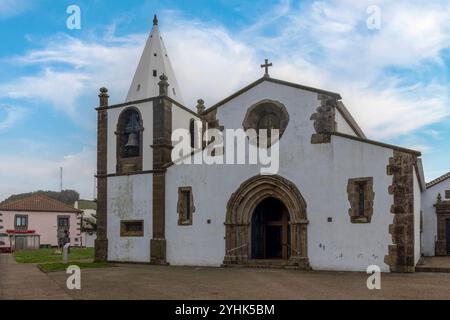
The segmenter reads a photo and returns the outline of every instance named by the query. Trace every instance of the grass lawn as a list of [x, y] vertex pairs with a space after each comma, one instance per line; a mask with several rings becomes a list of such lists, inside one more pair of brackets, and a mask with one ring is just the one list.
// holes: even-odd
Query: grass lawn
[[[22, 250], [14, 252], [13, 254], [15, 258], [18, 263], [63, 263], [63, 258], [62, 254], [56, 254], [57, 249], [49, 248], [51, 249]], [[69, 261], [77, 261], [92, 262], [94, 258], [94, 248], [70, 248]]]
[[69, 255], [69, 264], [63, 264], [63, 257], [61, 253], [58, 253], [58, 249], [51, 248], [50, 249], [23, 250], [12, 253], [18, 263], [36, 263], [43, 272], [62, 271], [66, 270], [69, 265], [78, 265], [81, 269], [94, 268], [100, 268], [107, 267], [109, 263], [99, 263], [93, 262], [94, 256], [94, 248], [71, 248]]
[[47, 263], [39, 264], [38, 267], [45, 273], [57, 271], [65, 271], [69, 266], [74, 265], [78, 266], [80, 269], [99, 268], [104, 268], [110, 266], [108, 263], [104, 262], [98, 262], [100, 263], [92, 262], [74, 262], [66, 264], [62, 263]]

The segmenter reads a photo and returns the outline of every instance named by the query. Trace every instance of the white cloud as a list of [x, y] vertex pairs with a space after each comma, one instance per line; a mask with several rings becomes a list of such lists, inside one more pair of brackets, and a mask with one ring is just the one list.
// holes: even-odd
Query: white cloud
[[62, 72], [47, 68], [39, 75], [22, 77], [5, 84], [0, 84], [0, 96], [16, 99], [38, 100], [51, 103], [56, 109], [66, 112], [71, 115], [75, 115], [77, 99], [87, 90], [86, 83], [89, 79], [87, 75], [81, 73], [67, 72]]
[[84, 41], [66, 35], [60, 34], [49, 40], [44, 48], [30, 51], [26, 55], [9, 58], [9, 63], [24, 66], [37, 66], [41, 69], [37, 74], [19, 77], [8, 82], [0, 84], [0, 97], [5, 97], [19, 99], [38, 100], [49, 104], [56, 109], [67, 113], [75, 119], [81, 119], [80, 106], [87, 101], [93, 102], [100, 87], [106, 86], [112, 91], [112, 98], [122, 102], [126, 88], [130, 81], [141, 50], [140, 46], [146, 37], [133, 35], [120, 39], [108, 37], [108, 40], [95, 39], [91, 41]]
[[[203, 98], [209, 106], [263, 75], [259, 65], [266, 56], [275, 64], [270, 73], [275, 77], [342, 93], [343, 100], [370, 138], [389, 139], [399, 135], [413, 133], [423, 127], [440, 121], [450, 114], [449, 83], [438, 75], [431, 79], [425, 76], [431, 66], [438, 69], [445, 63], [442, 52], [450, 47], [450, 5], [448, 1], [438, 0], [431, 2], [413, 1], [376, 1], [382, 10], [382, 28], [378, 32], [366, 29], [367, 7], [372, 1], [332, 0], [296, 3], [283, 1], [266, 15], [261, 17], [245, 29], [234, 33], [224, 26], [209, 22], [186, 20], [179, 12], [166, 12], [160, 19], [160, 25], [184, 98], [190, 108], [198, 98]], [[11, 58], [10, 63], [38, 68], [39, 72], [0, 83], [0, 96], [20, 100], [38, 100], [70, 115], [75, 119], [86, 119], [84, 110], [95, 106], [98, 87], [105, 86], [109, 87], [112, 103], [123, 102], [147, 36], [146, 32], [116, 37], [113, 25], [104, 36], [79, 39], [62, 34], [47, 40], [42, 48], [33, 50], [22, 56]], [[15, 184], [0, 183], [0, 196], [6, 196], [13, 192], [33, 190], [39, 188], [58, 187], [58, 169], [62, 164], [65, 169], [65, 187], [80, 190], [85, 198], [92, 194], [92, 177], [95, 166], [95, 152], [89, 148], [79, 153], [53, 161], [33, 157], [25, 158], [1, 157], [0, 162], [0, 175]], [[425, 150], [430, 150], [426, 143], [412, 141], [409, 145]], [[9, 118], [3, 126], [12, 126]], [[391, 69], [409, 72], [387, 72]], [[439, 132], [433, 132], [433, 136], [439, 136]]]
[[15, 106], [4, 105], [0, 104], [0, 132], [3, 132], [14, 127], [15, 126], [25, 117], [27, 113], [26, 109], [21, 107]]
[[[259, 19], [246, 29], [234, 34], [221, 25], [183, 19], [180, 13], [170, 11], [160, 19], [162, 32], [184, 97], [189, 107], [193, 107], [197, 98], [202, 98], [210, 105], [260, 76], [259, 61], [264, 56], [273, 57], [274, 66], [270, 73], [276, 77], [342, 93], [344, 102], [372, 138], [386, 138], [407, 133], [440, 120], [450, 114], [448, 91], [448, 83], [421, 79], [420, 73], [431, 64], [443, 64], [442, 51], [450, 45], [450, 6], [445, 0], [424, 4], [417, 1], [378, 1], [382, 14], [382, 28], [378, 31], [369, 31], [366, 26], [368, 1], [333, 0], [327, 2], [315, 1], [306, 9], [304, 3], [295, 6], [289, 1], [282, 1], [268, 14]], [[37, 75], [16, 79], [7, 84], [0, 84], [0, 95], [16, 98], [36, 98], [50, 103], [57, 109], [66, 111], [75, 118], [79, 115], [80, 97], [96, 103], [97, 88], [104, 85], [109, 88], [113, 102], [123, 102], [147, 35], [137, 33], [116, 38], [114, 24], [102, 38], [83, 40], [61, 35], [51, 39], [43, 49], [34, 50], [23, 56], [12, 58], [13, 62], [28, 65], [41, 65], [41, 71]], [[405, 68], [419, 79], [415, 81], [398, 74], [393, 76], [386, 73], [389, 68]], [[268, 36], [265, 31], [272, 28]], [[407, 79], [408, 85], [401, 84]]]
[[60, 182], [59, 168], [63, 166], [63, 189], [74, 189], [80, 192], [82, 198], [92, 199], [94, 190], [94, 171], [96, 155], [95, 150], [89, 149], [84, 149], [79, 152], [71, 155], [66, 155], [59, 159], [50, 160], [34, 155], [33, 157], [27, 156], [3, 155], [0, 158], [0, 175], [2, 178], [0, 181], [0, 202], [12, 194], [32, 191], [41, 189], [46, 190], [59, 190]]
[[204, 99], [207, 104], [211, 104], [231, 93], [245, 84], [255, 80], [259, 75], [256, 54], [255, 50], [232, 36], [227, 30], [221, 27], [198, 24], [190, 24], [183, 21], [178, 21], [165, 29], [163, 27], [163, 34], [182, 93], [185, 101], [191, 107], [195, 106], [198, 98]]
[[[439, 121], [450, 115], [449, 83], [444, 76], [423, 76], [432, 66], [438, 70], [445, 68], [443, 54], [444, 50], [450, 48], [450, 3], [446, 1], [436, 1], [425, 3], [421, 1], [378, 1], [382, 15], [382, 29], [377, 31], [368, 30], [366, 23], [368, 17], [366, 10], [372, 1], [333, 0], [333, 1], [315, 1], [306, 9], [304, 4], [290, 7], [289, 13], [272, 22], [272, 36], [261, 36], [260, 32], [266, 28], [263, 18], [257, 24], [260, 28], [247, 35], [245, 41], [252, 43], [258, 41], [267, 52], [277, 57], [272, 73], [276, 76], [342, 93], [344, 102], [371, 138], [391, 138], [400, 134], [406, 134], [425, 126]], [[391, 73], [393, 69], [400, 71]]]

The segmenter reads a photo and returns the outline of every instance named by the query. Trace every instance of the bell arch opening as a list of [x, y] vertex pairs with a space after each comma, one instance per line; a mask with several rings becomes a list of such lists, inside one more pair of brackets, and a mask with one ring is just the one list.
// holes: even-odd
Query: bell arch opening
[[144, 130], [142, 117], [140, 111], [135, 107], [128, 107], [121, 112], [118, 119], [116, 134], [116, 171], [118, 174], [138, 172], [142, 170], [143, 152], [143, 132]]
[[224, 264], [249, 264], [255, 259], [286, 260], [288, 264], [304, 269], [309, 269], [309, 263], [307, 253], [307, 224], [306, 203], [297, 187], [292, 182], [278, 175], [268, 176], [259, 175], [245, 181], [231, 197], [227, 205], [226, 226], [226, 248]]

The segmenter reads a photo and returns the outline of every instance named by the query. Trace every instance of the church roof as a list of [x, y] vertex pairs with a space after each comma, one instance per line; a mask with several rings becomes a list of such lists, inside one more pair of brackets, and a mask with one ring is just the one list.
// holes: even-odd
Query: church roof
[[183, 100], [181, 94], [167, 51], [162, 38], [159, 32], [157, 15], [155, 15], [153, 22], [153, 27], [145, 45], [144, 49], [127, 95], [126, 102], [141, 100], [159, 95], [159, 88], [158, 86], [159, 78], [163, 73], [168, 77], [168, 81], [170, 85], [169, 90], [169, 97], [183, 104]]
[[427, 183], [426, 187], [427, 189], [436, 185], [448, 179], [450, 179], [450, 172], [447, 173], [435, 179], [428, 183]]
[[[313, 92], [330, 96], [335, 98], [340, 101], [342, 98], [339, 93], [324, 90], [312, 87], [302, 85], [286, 81], [272, 78], [267, 76], [265, 76], [252, 83], [209, 108], [203, 113], [206, 114], [218, 108], [226, 103], [231, 100], [244, 93], [263, 82], [266, 81], [291, 87], [299, 89]], [[342, 115], [345, 120], [355, 132], [358, 136], [362, 138], [366, 138], [365, 134], [359, 126], [343, 103], [339, 102], [337, 106]]]
[[[302, 85], [282, 80], [272, 78], [264, 75], [263, 77], [245, 87], [219, 102], [214, 105], [203, 112], [202, 115], [205, 115], [217, 109], [236, 97], [241, 95], [265, 81], [313, 92], [330, 96], [338, 100], [342, 99], [339, 93], [324, 90], [312, 87]], [[421, 153], [418, 151], [380, 142], [368, 139], [367, 138], [348, 110], [340, 100], [336, 107], [339, 110], [346, 121], [355, 132], [357, 136], [339, 133], [331, 133], [334, 135], [354, 140], [400, 151], [413, 154], [417, 156], [421, 156]]]
[[23, 211], [28, 212], [32, 211], [39, 212], [81, 212], [81, 210], [78, 210], [73, 207], [66, 204], [62, 202], [41, 194], [34, 194], [34, 195], [14, 201], [5, 203], [0, 205], [0, 210], [5, 211]]
[[339, 93], [324, 90], [298, 84], [290, 82], [269, 77], [265, 76], [259, 79], [238, 91], [217, 103], [206, 110], [205, 109], [204, 115], [218, 108], [233, 99], [248, 91], [254, 87], [265, 81], [292, 87], [303, 90], [315, 92], [321, 94], [328, 95], [335, 98], [339, 100], [342, 98]]

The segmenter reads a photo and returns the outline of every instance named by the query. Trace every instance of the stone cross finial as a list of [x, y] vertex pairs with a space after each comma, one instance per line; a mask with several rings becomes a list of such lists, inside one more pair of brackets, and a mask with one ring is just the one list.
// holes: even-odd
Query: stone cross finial
[[167, 80], [168, 80], [168, 77], [164, 74], [163, 73], [160, 77], [160, 82], [158, 83], [159, 89], [159, 95], [162, 96], [167, 96], [168, 94], [168, 90], [169, 84]]
[[198, 101], [197, 99], [197, 104], [196, 109], [197, 107], [197, 113], [200, 114], [204, 112], [205, 110], [204, 100], [200, 99]]
[[158, 19], [156, 14], [154, 15], [153, 24], [154, 26], [158, 25]]
[[100, 99], [100, 106], [108, 106], [108, 99], [109, 97], [108, 93], [108, 89], [104, 87], [100, 88], [100, 94], [98, 95]]
[[269, 63], [268, 59], [265, 59], [265, 64], [263, 64], [262, 63], [261, 68], [264, 68], [265, 70], [264, 78], [265, 77], [269, 77], [269, 72], [268, 74], [269, 67], [271, 67], [274, 65], [271, 63]]

